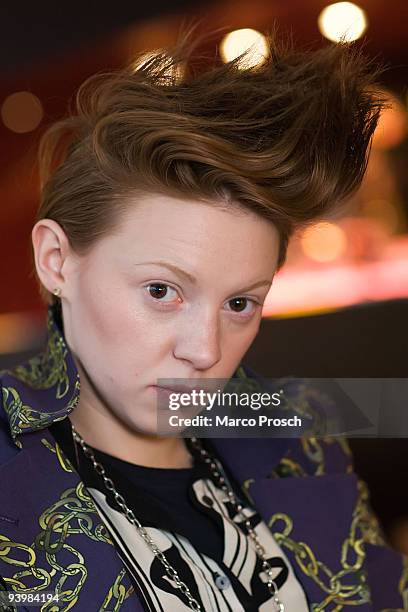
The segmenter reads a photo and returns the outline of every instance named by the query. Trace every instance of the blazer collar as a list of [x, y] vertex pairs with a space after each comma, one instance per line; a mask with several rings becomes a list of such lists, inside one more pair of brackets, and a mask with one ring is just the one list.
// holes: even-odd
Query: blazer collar
[[2, 389], [0, 396], [0, 408], [1, 402], [8, 421], [12, 438], [18, 447], [21, 447], [20, 434], [36, 431], [47, 427], [52, 423], [66, 417], [75, 407], [79, 403], [80, 389], [80, 378], [72, 354], [65, 341], [61, 312], [59, 305], [52, 305], [48, 307], [47, 320], [47, 336], [45, 348], [25, 362], [1, 373], [0, 382]]

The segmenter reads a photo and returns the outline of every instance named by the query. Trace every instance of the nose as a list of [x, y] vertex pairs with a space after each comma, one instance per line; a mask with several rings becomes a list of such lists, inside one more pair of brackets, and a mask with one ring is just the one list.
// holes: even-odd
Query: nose
[[188, 360], [197, 370], [207, 370], [216, 364], [221, 358], [221, 350], [220, 323], [218, 314], [210, 314], [204, 315], [200, 313], [184, 324], [179, 331], [174, 350], [174, 356], [178, 359]]

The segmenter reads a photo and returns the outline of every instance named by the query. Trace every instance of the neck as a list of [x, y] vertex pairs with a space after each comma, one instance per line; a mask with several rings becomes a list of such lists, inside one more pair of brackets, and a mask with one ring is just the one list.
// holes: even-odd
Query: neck
[[192, 458], [183, 439], [172, 437], [160, 437], [135, 431], [106, 411], [96, 410], [91, 406], [80, 402], [70, 416], [70, 421], [86, 443], [96, 449], [131, 463], [148, 467], [167, 468], [187, 468], [192, 466]]

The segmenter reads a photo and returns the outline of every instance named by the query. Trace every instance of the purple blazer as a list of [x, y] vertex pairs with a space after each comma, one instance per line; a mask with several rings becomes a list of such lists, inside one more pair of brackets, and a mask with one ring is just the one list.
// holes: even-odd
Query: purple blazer
[[[0, 373], [0, 573], [2, 586], [10, 591], [26, 590], [31, 593], [51, 592], [59, 594], [58, 610], [143, 611], [142, 605], [133, 590], [129, 577], [109, 537], [107, 530], [79, 476], [49, 432], [49, 425], [68, 416], [78, 403], [80, 390], [79, 375], [53, 307], [48, 308], [48, 337], [45, 349], [25, 363]], [[368, 612], [408, 610], [408, 558], [386, 546], [375, 517], [370, 510], [367, 489], [352, 470], [352, 460], [345, 438], [304, 438], [297, 439], [212, 438], [219, 456], [254, 504], [287, 556], [311, 603], [311, 610], [318, 612], [344, 611]], [[261, 379], [241, 363], [236, 373], [259, 383]], [[42, 609], [39, 605], [26, 610]]]

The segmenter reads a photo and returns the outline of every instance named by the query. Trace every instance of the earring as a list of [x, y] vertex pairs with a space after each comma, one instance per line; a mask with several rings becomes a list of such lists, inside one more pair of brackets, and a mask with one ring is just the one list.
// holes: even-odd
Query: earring
[[52, 292], [54, 296], [60, 297], [61, 293], [61, 289], [60, 287], [56, 287], [53, 291], [54, 292]]

